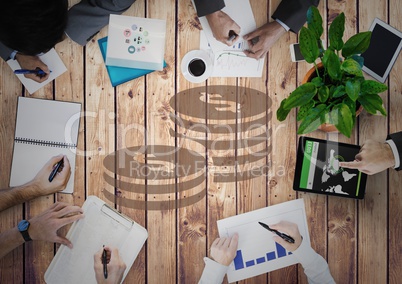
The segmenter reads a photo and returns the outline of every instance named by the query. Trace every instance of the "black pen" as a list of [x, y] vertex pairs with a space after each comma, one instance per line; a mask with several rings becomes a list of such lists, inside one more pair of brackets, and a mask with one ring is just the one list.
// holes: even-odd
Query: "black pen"
[[107, 265], [107, 252], [105, 249], [103, 250], [102, 259], [103, 266], [104, 278], [106, 279], [108, 278]]
[[282, 233], [274, 229], [271, 229], [268, 225], [264, 224], [266, 223], [258, 222], [261, 226], [270, 231], [276, 234], [280, 237], [286, 241], [290, 243], [294, 243], [295, 241], [292, 237], [284, 233]]
[[60, 168], [61, 167], [63, 166], [64, 158], [64, 156], [54, 167], [51, 173], [50, 174], [49, 178], [49, 182], [53, 182], [52, 181], [56, 175]]

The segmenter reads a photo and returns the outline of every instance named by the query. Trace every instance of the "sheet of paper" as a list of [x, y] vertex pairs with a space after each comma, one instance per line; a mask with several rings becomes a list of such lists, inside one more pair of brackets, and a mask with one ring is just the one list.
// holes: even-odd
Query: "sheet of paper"
[[72, 170], [70, 177], [65, 189], [61, 192], [68, 193], [72, 193], [74, 189], [74, 180], [76, 152], [76, 147], [78, 135], [81, 104], [77, 103], [57, 101], [23, 97], [19, 97], [18, 101], [12, 165], [10, 177], [10, 186], [19, 186], [33, 179], [42, 167], [54, 156], [62, 154], [67, 156]]
[[[16, 74], [16, 75], [27, 90], [31, 94], [32, 94], [62, 74], [68, 70], [54, 48], [53, 48], [48, 52], [39, 56], [42, 62], [46, 64], [52, 72], [50, 73], [49, 77], [45, 82], [39, 83], [27, 78], [21, 74]], [[13, 71], [21, 68], [17, 60], [11, 60], [6, 61]]]
[[[240, 26], [241, 30], [240, 34], [239, 41], [241, 41], [242, 36], [256, 29], [256, 23], [249, 0], [225, 0], [225, 7], [221, 10], [228, 15]], [[208, 40], [214, 53], [229, 48], [226, 44], [220, 42], [215, 39], [212, 32], [207, 20], [205, 16], [199, 18], [201, 24]]]
[[248, 45], [247, 41], [243, 40], [238, 41], [237, 43], [230, 47], [226, 46], [224, 50], [213, 52], [206, 36], [205, 32], [200, 31], [200, 49], [209, 51], [211, 58], [213, 61], [213, 69], [212, 73], [210, 77], [261, 77], [264, 68], [265, 58], [257, 60], [246, 56], [243, 51], [248, 49]]
[[74, 245], [72, 249], [62, 245], [57, 252], [45, 273], [45, 282], [49, 284], [65, 284], [88, 283], [96, 283], [95, 273], [93, 268], [94, 264], [94, 254], [100, 250], [103, 245], [118, 248], [120, 256], [126, 265], [126, 269], [123, 275], [123, 281], [130, 269], [148, 236], [147, 232], [144, 228], [125, 216], [122, 215], [105, 206], [105, 202], [94, 196], [89, 196], [82, 207], [84, 212], [85, 218], [74, 222], [66, 236]]
[[230, 266], [227, 273], [228, 279], [230, 283], [255, 276], [298, 263], [296, 259], [292, 254], [279, 244], [273, 241], [274, 234], [263, 228], [258, 222], [262, 222], [268, 225], [274, 224], [282, 220], [292, 222], [297, 224], [304, 241], [310, 243], [309, 234], [303, 198], [294, 200], [271, 206], [235, 216], [220, 220], [217, 223], [220, 237], [225, 237], [232, 236], [236, 231], [239, 235], [239, 243], [236, 257]]

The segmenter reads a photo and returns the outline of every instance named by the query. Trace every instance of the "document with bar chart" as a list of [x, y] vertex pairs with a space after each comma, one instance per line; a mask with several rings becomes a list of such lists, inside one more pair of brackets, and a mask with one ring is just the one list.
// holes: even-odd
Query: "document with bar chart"
[[308, 228], [304, 203], [303, 198], [294, 200], [271, 206], [235, 216], [220, 220], [217, 223], [220, 237], [231, 237], [236, 231], [239, 235], [239, 242], [236, 256], [229, 268], [227, 274], [230, 283], [252, 277], [288, 266], [295, 264], [298, 262], [294, 256], [282, 246], [273, 240], [274, 234], [260, 226], [257, 222], [262, 222], [268, 225], [272, 225], [281, 221], [289, 221], [297, 224], [304, 241], [310, 243], [309, 233]]

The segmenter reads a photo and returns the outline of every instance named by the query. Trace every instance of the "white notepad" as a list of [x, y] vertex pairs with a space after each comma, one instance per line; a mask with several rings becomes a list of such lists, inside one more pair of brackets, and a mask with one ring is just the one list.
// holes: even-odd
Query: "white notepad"
[[94, 256], [104, 245], [118, 248], [120, 256], [126, 265], [126, 269], [122, 281], [126, 276], [148, 236], [146, 229], [107, 205], [100, 199], [95, 196], [89, 196], [82, 207], [86, 218], [77, 221], [73, 224], [66, 236], [73, 243], [73, 250], [63, 245], [60, 247], [45, 273], [45, 282], [48, 284], [57, 284], [96, 283], [94, 268]]
[[[24, 75], [20, 74], [16, 75], [27, 90], [31, 94], [32, 94], [68, 70], [54, 48], [53, 48], [46, 53], [38, 56], [42, 62], [46, 64], [52, 72], [50, 73], [49, 78], [45, 81], [41, 83], [35, 81], [31, 79], [26, 78]], [[14, 71], [21, 68], [17, 60], [10, 59], [7, 62], [11, 69]]]
[[73, 193], [74, 182], [75, 162], [81, 105], [80, 103], [75, 103], [22, 97], [18, 97], [18, 101], [13, 156], [10, 181], [10, 187], [22, 185], [32, 180], [44, 165], [53, 157], [61, 154], [66, 155], [71, 166], [71, 176], [63, 193]]

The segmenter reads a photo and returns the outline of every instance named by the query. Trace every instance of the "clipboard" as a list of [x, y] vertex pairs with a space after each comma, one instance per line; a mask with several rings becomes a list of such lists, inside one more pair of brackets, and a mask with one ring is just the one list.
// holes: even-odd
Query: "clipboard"
[[103, 245], [108, 246], [117, 247], [120, 255], [127, 267], [124, 273], [122, 280], [124, 280], [133, 263], [145, 242], [148, 236], [147, 230], [130, 219], [109, 206], [102, 200], [95, 196], [88, 196], [82, 208], [86, 217], [73, 223], [66, 236], [73, 243], [73, 250], [63, 245], [59, 249], [45, 273], [44, 278], [46, 283], [50, 284], [57, 283], [70, 284], [83, 283], [96, 283], [94, 268], [94, 254], [100, 250]]

